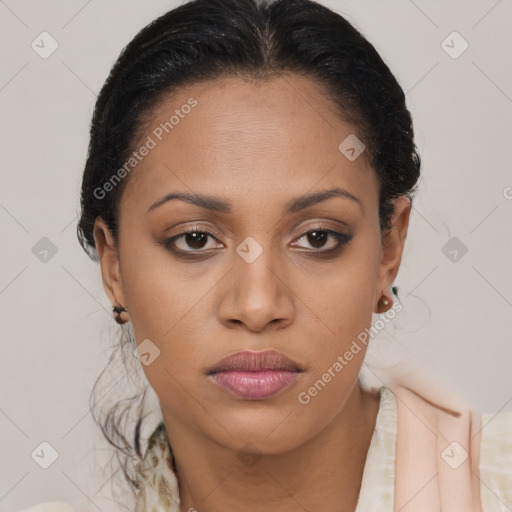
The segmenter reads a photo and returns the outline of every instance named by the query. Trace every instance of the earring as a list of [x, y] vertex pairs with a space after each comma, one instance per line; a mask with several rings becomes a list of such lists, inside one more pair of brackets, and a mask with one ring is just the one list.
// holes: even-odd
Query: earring
[[121, 306], [113, 306], [112, 309], [114, 315], [114, 319], [117, 323], [121, 325], [127, 322], [129, 320], [126, 318], [122, 318], [122, 313], [128, 313], [128, 311], [125, 307]]
[[384, 295], [380, 300], [381, 304], [385, 306], [386, 306], [390, 303], [389, 302], [388, 298]]
[[387, 296], [383, 294], [379, 300], [378, 303], [378, 309], [381, 309], [381, 307], [387, 307], [392, 301], [389, 300]]

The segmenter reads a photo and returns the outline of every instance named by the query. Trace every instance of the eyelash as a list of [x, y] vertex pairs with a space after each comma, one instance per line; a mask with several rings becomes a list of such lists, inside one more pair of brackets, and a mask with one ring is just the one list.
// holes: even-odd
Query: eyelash
[[[308, 253], [308, 256], [320, 258], [337, 254], [343, 246], [351, 242], [353, 235], [340, 232], [318, 226], [319, 227], [313, 227], [300, 236], [295, 240], [299, 240], [304, 237], [313, 232], [322, 232], [332, 236], [337, 242], [335, 246], [329, 249], [302, 249], [303, 252]], [[163, 246], [179, 257], [192, 259], [198, 257], [205, 257], [201, 253], [207, 254], [211, 251], [196, 249], [198, 250], [185, 251], [174, 248], [173, 243], [189, 234], [197, 233], [201, 234], [205, 234], [218, 241], [216, 235], [207, 229], [193, 227], [188, 230], [182, 232], [167, 239], [162, 242]]]

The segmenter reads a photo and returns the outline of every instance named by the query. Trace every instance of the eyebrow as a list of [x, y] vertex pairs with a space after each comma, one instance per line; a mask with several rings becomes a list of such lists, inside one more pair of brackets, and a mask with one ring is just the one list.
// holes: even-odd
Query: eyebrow
[[[223, 213], [231, 213], [231, 204], [223, 199], [201, 194], [192, 194], [188, 193], [172, 192], [163, 197], [150, 206], [147, 213], [172, 200], [179, 200], [210, 210]], [[290, 200], [286, 205], [286, 211], [290, 213], [294, 213], [334, 197], [338, 197], [348, 199], [356, 203], [362, 211], [362, 203], [358, 198], [345, 189], [334, 188], [314, 193], [304, 195]]]

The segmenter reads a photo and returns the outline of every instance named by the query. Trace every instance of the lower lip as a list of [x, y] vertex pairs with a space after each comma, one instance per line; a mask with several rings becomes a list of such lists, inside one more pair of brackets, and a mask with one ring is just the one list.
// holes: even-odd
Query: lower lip
[[273, 395], [291, 384], [298, 376], [300, 372], [280, 370], [262, 370], [260, 371], [224, 371], [216, 373], [212, 375], [213, 379], [222, 387], [239, 397], [248, 400], [257, 400], [264, 399]]

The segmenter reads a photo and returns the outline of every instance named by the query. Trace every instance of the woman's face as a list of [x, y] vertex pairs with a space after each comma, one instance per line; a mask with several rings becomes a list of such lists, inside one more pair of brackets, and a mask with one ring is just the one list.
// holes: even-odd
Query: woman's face
[[[280, 453], [302, 444], [328, 425], [346, 404], [355, 386], [367, 346], [359, 343], [361, 350], [340, 369], [335, 365], [370, 324], [382, 291], [387, 293], [398, 270], [408, 223], [409, 200], [398, 199], [394, 226], [385, 244], [381, 245], [378, 211], [379, 182], [354, 145], [354, 128], [342, 121], [322, 89], [307, 78], [289, 75], [258, 85], [235, 78], [214, 81], [183, 88], [160, 104], [135, 147], [139, 155], [136, 165], [129, 173], [119, 208], [119, 244], [116, 248], [103, 222], [98, 221], [95, 232], [105, 288], [113, 302], [127, 307], [138, 345], [144, 341], [143, 369], [160, 402], [166, 424], [198, 433], [219, 444], [237, 449], [249, 440], [263, 452]], [[274, 349], [295, 360], [303, 370], [287, 387], [264, 399], [242, 398], [220, 386], [208, 371], [223, 358], [240, 351], [261, 351]], [[331, 379], [317, 393], [307, 391], [330, 369]], [[170, 194], [186, 194], [189, 200], [165, 198]], [[179, 236], [188, 230], [197, 234]]]

